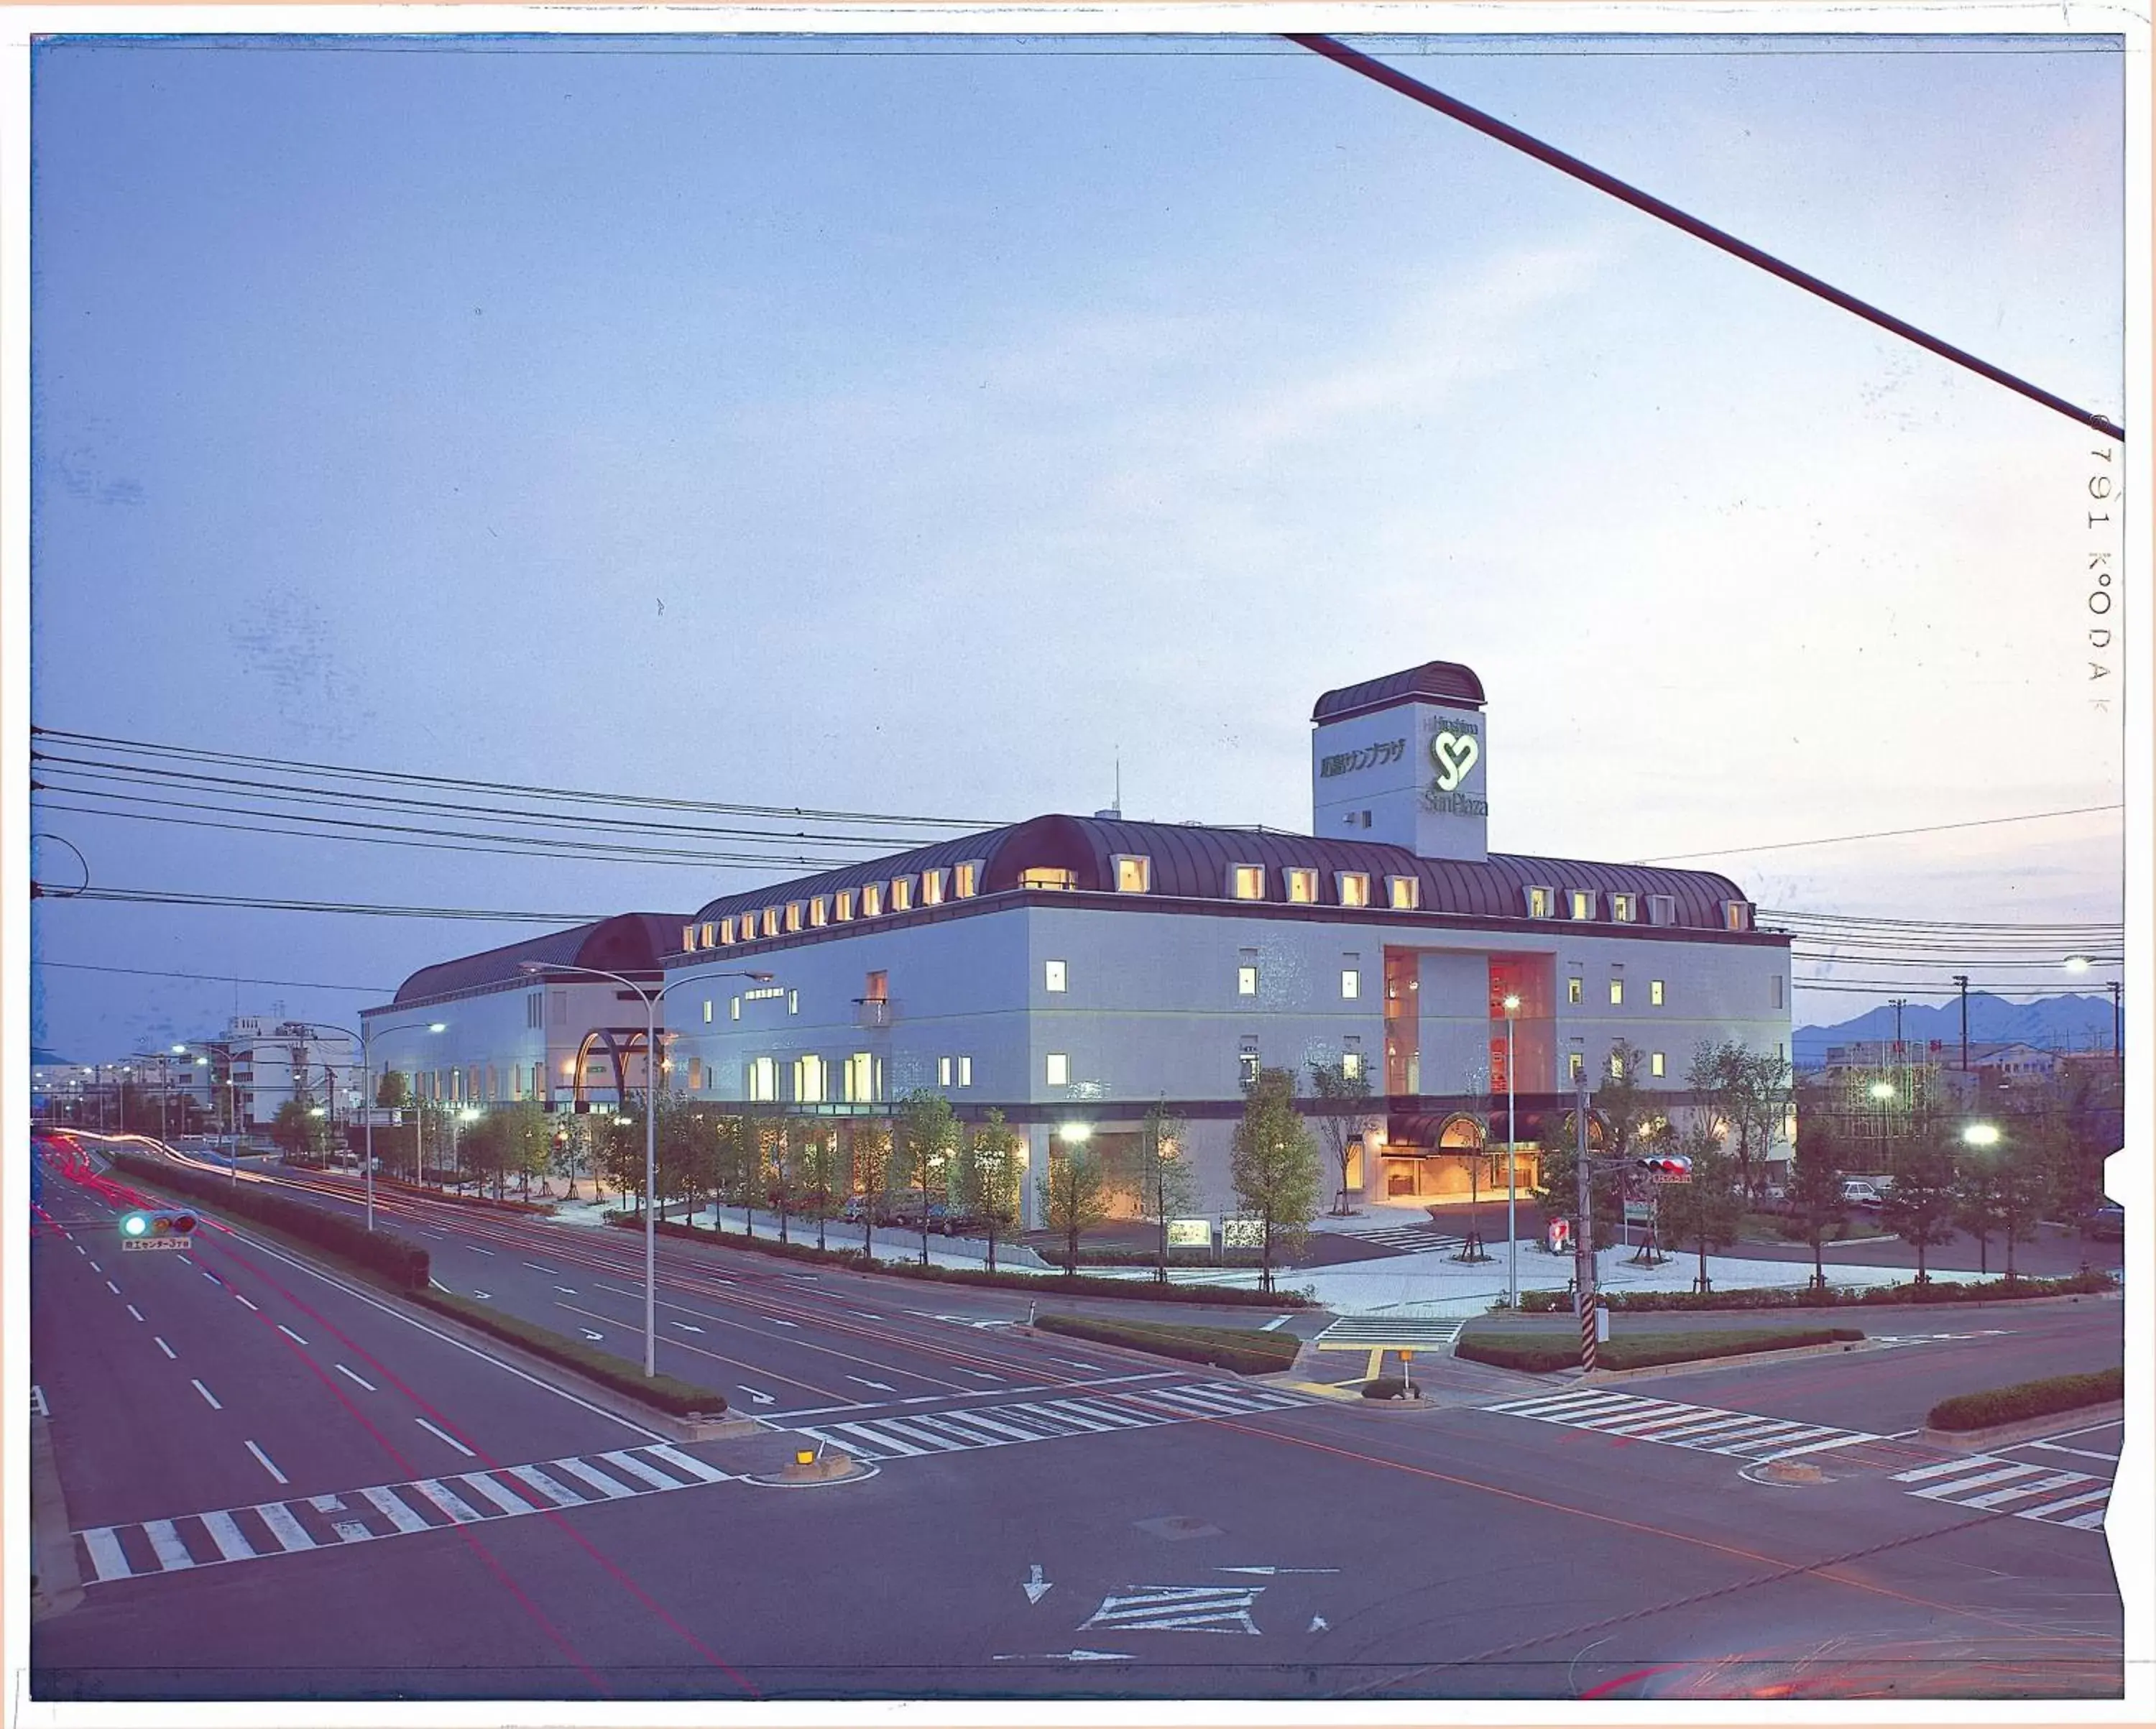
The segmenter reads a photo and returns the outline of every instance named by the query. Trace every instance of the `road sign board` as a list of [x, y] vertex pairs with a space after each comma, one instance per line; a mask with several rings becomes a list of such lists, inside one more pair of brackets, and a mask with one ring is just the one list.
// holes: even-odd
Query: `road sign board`
[[1209, 1219], [1172, 1219], [1167, 1222], [1167, 1245], [1171, 1248], [1193, 1247], [1209, 1249], [1212, 1244], [1212, 1227]]
[[1651, 1223], [1656, 1210], [1652, 1200], [1640, 1200], [1628, 1199], [1625, 1202], [1624, 1214], [1626, 1223]]
[[123, 1238], [120, 1245], [123, 1251], [164, 1250], [182, 1250], [191, 1246], [191, 1239], [184, 1236], [164, 1236], [136, 1239]]

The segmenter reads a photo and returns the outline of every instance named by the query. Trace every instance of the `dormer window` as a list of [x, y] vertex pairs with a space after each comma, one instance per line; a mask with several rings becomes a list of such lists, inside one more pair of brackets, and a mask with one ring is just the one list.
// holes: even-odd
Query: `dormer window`
[[910, 875], [895, 878], [891, 884], [890, 896], [890, 909], [894, 914], [911, 910], [913, 901], [915, 879]]
[[1537, 885], [1525, 889], [1527, 916], [1535, 919], [1548, 919], [1556, 916], [1557, 891], [1553, 887]]
[[970, 860], [963, 862], [953, 867], [953, 898], [971, 898], [978, 894], [983, 861]]
[[1722, 903], [1725, 929], [1731, 931], [1745, 931], [1752, 929], [1752, 904], [1743, 900], [1729, 900]]
[[1336, 882], [1339, 905], [1348, 907], [1366, 907], [1369, 905], [1370, 890], [1370, 877], [1367, 873], [1355, 872], [1337, 873]]
[[1610, 896], [1610, 919], [1615, 922], [1634, 922], [1636, 917], [1637, 896], [1628, 893], [1612, 893]]
[[805, 909], [803, 902], [793, 902], [787, 905], [784, 912], [784, 928], [788, 933], [799, 932], [803, 927]]
[[853, 890], [844, 889], [835, 891], [833, 897], [834, 921], [839, 922], [851, 921], [855, 916], [855, 895]]
[[701, 947], [709, 949], [716, 946], [716, 933], [715, 922], [706, 921], [701, 926]]
[[829, 921], [829, 896], [819, 895], [812, 898], [808, 904], [808, 923], [813, 927], [822, 927]]
[[1650, 895], [1645, 897], [1648, 921], [1652, 925], [1662, 926], [1674, 926], [1677, 922], [1676, 896], [1669, 895]]
[[948, 873], [944, 868], [922, 871], [921, 878], [921, 902], [924, 906], [941, 904], [944, 900]]
[[697, 948], [698, 927], [693, 924], [682, 927], [682, 947], [685, 952], [693, 952]]
[[1019, 876], [1019, 886], [1023, 889], [1075, 890], [1077, 887], [1077, 878], [1075, 870], [1055, 867], [1030, 867], [1021, 870]]
[[1419, 909], [1419, 880], [1413, 876], [1394, 875], [1388, 878], [1389, 905], [1394, 911], [1413, 911]]
[[1237, 864], [1230, 866], [1229, 886], [1230, 897], [1244, 900], [1260, 900], [1265, 897], [1265, 868], [1261, 865]]
[[1119, 854], [1114, 856], [1115, 880], [1116, 890], [1121, 893], [1143, 894], [1150, 891], [1150, 858], [1145, 855]]
[[1590, 921], [1595, 917], [1597, 895], [1594, 890], [1573, 890], [1568, 894], [1570, 916], [1573, 921]]
[[736, 920], [729, 916], [720, 921], [720, 938], [722, 945], [731, 945], [736, 941]]
[[881, 883], [870, 883], [862, 886], [860, 892], [860, 911], [862, 918], [874, 918], [882, 916], [884, 886]]
[[1316, 870], [1305, 867], [1289, 867], [1285, 872], [1286, 898], [1292, 904], [1315, 904], [1318, 898], [1318, 874]]
[[762, 934], [767, 937], [775, 936], [780, 933], [781, 909], [775, 906], [762, 909]]

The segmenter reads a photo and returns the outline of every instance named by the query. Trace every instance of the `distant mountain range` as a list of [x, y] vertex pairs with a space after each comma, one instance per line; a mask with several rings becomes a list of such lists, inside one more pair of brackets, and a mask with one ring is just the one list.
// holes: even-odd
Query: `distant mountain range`
[[[2019, 1041], [2049, 1049], [2110, 1049], [2113, 1034], [2113, 1004], [2107, 993], [2047, 997], [2030, 1003], [2015, 1003], [1989, 993], [1972, 993], [1968, 999], [1969, 1037], [1972, 1043]], [[1802, 1025], [1793, 1031], [1793, 1060], [1798, 1067], [1818, 1065], [1830, 1045], [1895, 1038], [1896, 1013], [1883, 1004], [1851, 1019], [1829, 1026]], [[1911, 1043], [1937, 1039], [1957, 1048], [1962, 1034], [1958, 999], [1940, 1005], [1911, 1003], [1902, 1011], [1902, 1037]]]

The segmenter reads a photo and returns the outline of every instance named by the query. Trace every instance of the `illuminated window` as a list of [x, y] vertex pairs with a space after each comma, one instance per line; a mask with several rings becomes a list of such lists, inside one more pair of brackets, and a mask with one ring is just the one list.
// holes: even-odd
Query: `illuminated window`
[[1237, 967], [1237, 992], [1240, 996], [1255, 997], [1257, 992], [1258, 969], [1255, 964], [1244, 964]]
[[883, 885], [880, 882], [865, 885], [860, 889], [860, 916], [864, 918], [874, 918], [880, 916], [883, 909]]
[[736, 941], [736, 921], [730, 916], [719, 922], [721, 945], [731, 945]]
[[803, 927], [805, 910], [803, 903], [795, 902], [787, 904], [784, 912], [784, 929], [789, 933], [799, 932]]
[[839, 890], [834, 894], [834, 911], [835, 921], [840, 922], [850, 921], [855, 916], [855, 892], [851, 890]]
[[957, 1058], [957, 1085], [962, 1087], [970, 1086], [973, 1083], [973, 1059], [968, 1054]]
[[781, 913], [778, 906], [766, 907], [762, 911], [762, 935], [767, 938], [779, 934]]
[[1528, 916], [1537, 919], [1552, 917], [1555, 916], [1556, 894], [1554, 889], [1545, 886], [1530, 886], [1526, 890]]
[[1114, 859], [1116, 887], [1118, 892], [1140, 894], [1148, 892], [1150, 886], [1150, 859], [1143, 855], [1116, 855]]
[[944, 900], [948, 872], [942, 868], [923, 871], [921, 880], [921, 900], [923, 906], [939, 905]]
[[796, 1101], [806, 1103], [820, 1103], [825, 1101], [828, 1092], [828, 1066], [821, 1057], [811, 1054], [797, 1059], [794, 1065], [794, 1087]]
[[1664, 982], [1659, 979], [1650, 980], [1649, 985], [1650, 1005], [1659, 1007], [1663, 1005], [1665, 1000], [1664, 989]]
[[799, 1009], [798, 988], [790, 988], [787, 993], [789, 1014], [798, 1014]]
[[874, 1098], [874, 1065], [871, 1053], [862, 1052], [852, 1054], [846, 1061], [843, 1076], [844, 1101], [853, 1103], [873, 1102]]
[[1584, 1061], [1582, 1052], [1575, 1050], [1568, 1053], [1568, 1078], [1575, 1083], [1584, 1076]]
[[1723, 902], [1725, 928], [1732, 931], [1742, 931], [1751, 929], [1750, 908], [1749, 904], [1738, 900]]
[[1613, 1079], [1622, 1079], [1624, 1075], [1623, 1060], [1621, 1054], [1613, 1050], [1609, 1058], [1609, 1073]]
[[1613, 1007], [1621, 1005], [1624, 1001], [1624, 983], [1622, 979], [1612, 977], [1609, 986], [1609, 1001]]
[[1053, 1086], [1065, 1085], [1069, 1081], [1069, 1056], [1063, 1053], [1047, 1053], [1045, 1059], [1045, 1075], [1047, 1085]]
[[980, 861], [964, 861], [953, 867], [953, 898], [971, 898], [978, 893]]
[[696, 949], [698, 930], [695, 924], [682, 927], [682, 947], [685, 952], [692, 952]]
[[713, 999], [703, 999], [702, 1007], [702, 1021], [707, 1024], [712, 1023], [714, 1017], [714, 1005]]
[[1389, 901], [1392, 909], [1400, 911], [1411, 911], [1419, 909], [1419, 878], [1396, 875], [1388, 878]]
[[1568, 981], [1568, 1002], [1575, 1005], [1584, 1003], [1584, 991], [1583, 980], [1578, 977], [1570, 977]]
[[950, 1056], [942, 1056], [938, 1059], [938, 1085], [947, 1087], [952, 1085], [953, 1061]]
[[730, 1009], [731, 1018], [738, 1021], [742, 1015], [742, 997], [736, 995], [731, 998]]
[[1660, 1078], [1664, 1076], [1666, 1072], [1666, 1059], [1664, 1053], [1657, 1051], [1651, 1054], [1650, 1060], [1650, 1074], [1653, 1077]]
[[1594, 916], [1595, 896], [1594, 891], [1575, 890], [1569, 892], [1570, 916], [1575, 921], [1590, 920]]
[[1040, 890], [1073, 890], [1077, 887], [1076, 872], [1073, 870], [1055, 867], [1029, 867], [1020, 872], [1019, 880], [1020, 888]]
[[1354, 999], [1359, 998], [1360, 972], [1357, 967], [1342, 968], [1341, 975], [1341, 994], [1343, 999]]
[[895, 878], [891, 882], [890, 891], [890, 909], [894, 913], [905, 911], [912, 908], [915, 879], [909, 875]]
[[1359, 1078], [1363, 1071], [1363, 1055], [1360, 1051], [1348, 1050], [1342, 1054], [1341, 1067], [1343, 1077], [1349, 1080]]
[[1062, 960], [1050, 959], [1044, 962], [1044, 989], [1051, 993], [1061, 993], [1067, 990], [1067, 963]]
[[1285, 873], [1286, 897], [1290, 902], [1298, 904], [1314, 904], [1317, 900], [1318, 874], [1315, 870], [1303, 867], [1289, 867]]
[[752, 1059], [747, 1066], [747, 1094], [751, 1101], [768, 1101], [776, 1099], [776, 1063], [774, 1059], [766, 1056]]
[[821, 927], [828, 923], [830, 897], [819, 895], [812, 898], [808, 904], [808, 922], [812, 927]]
[[701, 947], [708, 950], [716, 946], [716, 926], [715, 922], [706, 922], [701, 926]]
[[1254, 1044], [1245, 1043], [1238, 1055], [1240, 1084], [1246, 1090], [1255, 1086], [1260, 1076], [1261, 1063], [1260, 1053]]
[[1339, 902], [1342, 906], [1365, 907], [1369, 905], [1370, 878], [1367, 873], [1343, 872], [1337, 875], [1337, 885]]
[[1610, 897], [1610, 916], [1613, 921], [1630, 922], [1635, 920], [1636, 897], [1631, 894], [1613, 893]]
[[1249, 900], [1263, 900], [1265, 892], [1265, 870], [1263, 866], [1250, 864], [1235, 864], [1230, 870], [1230, 893], [1233, 898]]

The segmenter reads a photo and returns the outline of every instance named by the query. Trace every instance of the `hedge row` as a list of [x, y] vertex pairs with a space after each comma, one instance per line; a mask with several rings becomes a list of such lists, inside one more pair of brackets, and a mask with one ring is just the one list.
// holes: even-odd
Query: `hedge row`
[[[1194, 1249], [1169, 1249], [1166, 1259], [1168, 1266], [1260, 1266], [1261, 1260], [1260, 1251], [1240, 1249], [1223, 1251], [1217, 1256], [1213, 1250]], [[1132, 1250], [1081, 1248], [1077, 1253], [1075, 1264], [1081, 1266], [1156, 1267], [1161, 1260], [1158, 1253]], [[1045, 1248], [1037, 1249], [1044, 1260], [1060, 1268], [1071, 1265], [1070, 1257], [1060, 1251]]]
[[[1937, 1280], [1856, 1289], [1830, 1286], [1823, 1291], [1804, 1287], [1736, 1290], [1724, 1292], [1657, 1291], [1602, 1291], [1599, 1295], [1613, 1311], [1703, 1311], [1796, 1309], [1939, 1304], [2108, 1292], [2118, 1286], [2109, 1274], [2092, 1271], [2054, 1279], [2020, 1278], [2010, 1282], [2003, 1279], [1963, 1283]], [[1573, 1305], [1571, 1293], [1563, 1290], [1521, 1292], [1520, 1312], [1571, 1312]]]
[[[1609, 1341], [1598, 1347], [1598, 1365], [1609, 1369], [1632, 1368], [1864, 1339], [1866, 1334], [1855, 1328], [1727, 1331], [1705, 1333], [1645, 1335]], [[1581, 1359], [1578, 1337], [1568, 1333], [1543, 1338], [1460, 1337], [1454, 1353], [1460, 1358], [1527, 1372], [1545, 1373], [1577, 1366]]]
[[1291, 1366], [1301, 1347], [1301, 1342], [1291, 1336], [1240, 1329], [1195, 1326], [1065, 1315], [1039, 1316], [1033, 1323], [1037, 1329], [1123, 1347], [1157, 1355], [1249, 1373], [1276, 1372]]
[[530, 1202], [506, 1198], [497, 1200], [485, 1196], [458, 1193], [446, 1189], [377, 1173], [374, 1184], [377, 1190], [384, 1188], [441, 1202], [526, 1214], [552, 1215], [556, 1210], [554, 1204], [547, 1202]]
[[291, 1198], [288, 1193], [211, 1175], [136, 1153], [116, 1151], [107, 1154], [113, 1165], [143, 1182], [213, 1204], [218, 1211], [248, 1218], [276, 1229], [351, 1265], [379, 1274], [405, 1290], [425, 1290], [430, 1279], [429, 1255], [424, 1247], [388, 1231], [368, 1232], [358, 1219]]
[[608, 1388], [678, 1416], [695, 1413], [711, 1417], [721, 1414], [728, 1408], [725, 1395], [664, 1374], [646, 1378], [635, 1366], [616, 1356], [472, 1299], [432, 1290], [415, 1293], [414, 1300], [425, 1307], [451, 1316], [549, 1361], [572, 1369]]
[[[867, 1273], [1028, 1292], [1035, 1295], [1077, 1295], [1158, 1302], [1197, 1303], [1220, 1306], [1257, 1306], [1278, 1311], [1315, 1306], [1311, 1298], [1280, 1290], [1270, 1293], [1231, 1287], [1193, 1286], [1146, 1280], [1090, 1278], [1081, 1275], [1047, 1276], [873, 1259], [857, 1249], [818, 1249], [805, 1244], [729, 1232], [723, 1234], [672, 1221], [660, 1221], [658, 1233], [721, 1246], [840, 1266]], [[633, 1213], [608, 1214], [609, 1224], [641, 1230], [641, 1219]]]
[[1961, 1432], [2123, 1400], [2123, 1368], [2113, 1368], [2095, 1372], [2061, 1376], [1948, 1398], [1933, 1406], [1927, 1416], [1928, 1425], [1935, 1429]]

